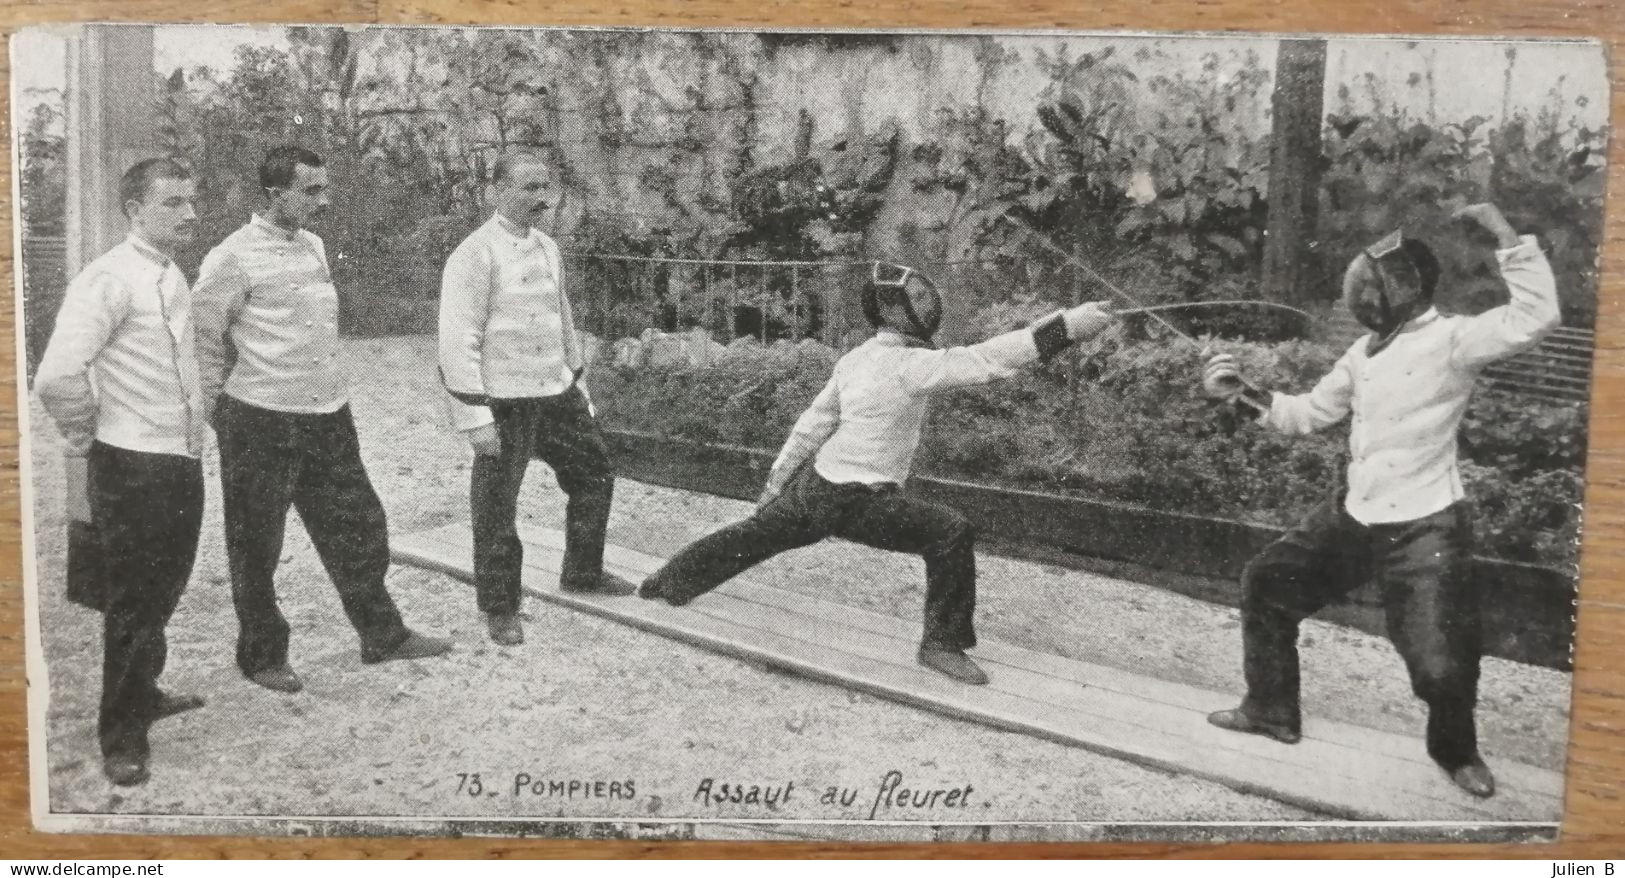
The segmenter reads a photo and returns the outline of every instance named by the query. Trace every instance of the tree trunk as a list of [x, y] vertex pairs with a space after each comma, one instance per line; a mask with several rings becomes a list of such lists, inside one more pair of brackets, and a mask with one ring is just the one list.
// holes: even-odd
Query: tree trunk
[[1299, 306], [1336, 299], [1336, 291], [1327, 289], [1318, 256], [1316, 236], [1322, 160], [1321, 143], [1326, 46], [1322, 40], [1284, 40], [1280, 43], [1272, 102], [1272, 132], [1267, 219], [1262, 282], [1263, 298]]

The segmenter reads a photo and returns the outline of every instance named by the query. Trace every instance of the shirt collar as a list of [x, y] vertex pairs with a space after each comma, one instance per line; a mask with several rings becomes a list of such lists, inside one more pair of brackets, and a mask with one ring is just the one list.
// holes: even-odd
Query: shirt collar
[[1406, 332], [1423, 327], [1439, 318], [1440, 315], [1436, 307], [1429, 307], [1425, 312], [1408, 322], [1401, 331]]
[[133, 231], [128, 234], [126, 240], [134, 251], [139, 255], [162, 269], [166, 269], [173, 264], [172, 260], [138, 235]]
[[494, 212], [489, 224], [492, 228], [507, 237], [521, 242], [534, 244], [538, 242], [538, 232], [533, 226], [521, 226], [507, 218], [499, 212]]
[[251, 224], [263, 232], [291, 242], [298, 237], [298, 230], [289, 230], [273, 222], [257, 213], [253, 213], [251, 220]]
[[929, 348], [933, 346], [930, 342], [911, 337], [889, 328], [882, 328], [877, 330], [872, 339], [873, 342], [881, 345], [893, 347]]

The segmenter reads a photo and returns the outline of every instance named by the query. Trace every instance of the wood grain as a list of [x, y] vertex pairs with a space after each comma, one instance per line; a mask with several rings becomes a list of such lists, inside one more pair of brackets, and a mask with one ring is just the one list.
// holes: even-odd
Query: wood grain
[[[0, 579], [0, 835], [0, 850], [9, 856], [42, 858], [397, 857], [767, 856], [1236, 857], [1470, 857], [1603, 858], [1625, 850], [1625, 210], [1617, 200], [1625, 173], [1625, 141], [1615, 136], [1610, 142], [1610, 197], [1603, 255], [1574, 689], [1575, 697], [1564, 836], [1559, 844], [1538, 846], [1081, 844], [924, 845], [731, 842], [675, 843], [461, 839], [303, 839], [53, 836], [33, 832], [29, 817], [14, 358], [2, 357], [6, 381], [0, 391], [0, 467]], [[193, 0], [49, 0], [0, 6], [0, 26], [10, 31], [24, 24], [73, 21], [258, 22], [659, 26], [674, 27], [1044, 28], [1215, 31], [1598, 37], [1609, 45], [1614, 120], [1625, 114], [1625, 6], [1610, 0], [1460, 0], [1396, 0], [1284, 2], [1277, 0], [1203, 0], [1191, 4], [1151, 0], [1106, 0], [1085, 5], [1063, 0], [901, 0], [875, 15], [876, 3], [842, 0], [813, 4], [791, 0], [567, 0], [547, 5], [543, 22], [535, 4], [516, 0]], [[0, 254], [8, 285], [13, 274], [9, 150], [0, 185], [4, 229]], [[0, 311], [1, 332], [12, 333], [15, 317], [9, 295]], [[0, 101], [9, 133], [9, 53]]]

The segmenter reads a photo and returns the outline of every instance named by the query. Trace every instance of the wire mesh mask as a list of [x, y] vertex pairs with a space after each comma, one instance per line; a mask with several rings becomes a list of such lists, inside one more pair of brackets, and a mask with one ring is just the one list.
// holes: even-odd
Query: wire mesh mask
[[1374, 333], [1367, 347], [1367, 356], [1374, 355], [1390, 344], [1407, 323], [1423, 313], [1431, 306], [1431, 292], [1425, 289], [1421, 271], [1407, 250], [1406, 239], [1401, 232], [1395, 231], [1365, 249], [1357, 259], [1364, 260], [1371, 283], [1345, 284], [1344, 303], [1353, 317]]
[[921, 341], [929, 342], [939, 328], [943, 309], [941, 296], [935, 284], [926, 276], [907, 266], [878, 262], [872, 265], [871, 280], [864, 290], [862, 305], [865, 316], [874, 327], [889, 325], [883, 310], [894, 305], [902, 311], [907, 325], [891, 327]]

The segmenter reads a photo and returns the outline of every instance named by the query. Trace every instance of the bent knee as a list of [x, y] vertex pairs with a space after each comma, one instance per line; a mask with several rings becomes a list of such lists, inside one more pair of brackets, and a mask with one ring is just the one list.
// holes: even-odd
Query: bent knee
[[949, 530], [951, 539], [956, 542], [973, 543], [977, 536], [977, 529], [971, 521], [958, 513], [954, 513]]
[[1413, 657], [1409, 664], [1413, 692], [1417, 697], [1429, 702], [1462, 697], [1473, 690], [1477, 681], [1477, 662], [1469, 657], [1457, 657], [1432, 652]]

